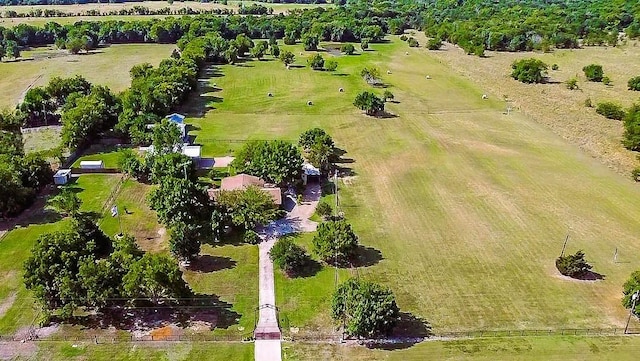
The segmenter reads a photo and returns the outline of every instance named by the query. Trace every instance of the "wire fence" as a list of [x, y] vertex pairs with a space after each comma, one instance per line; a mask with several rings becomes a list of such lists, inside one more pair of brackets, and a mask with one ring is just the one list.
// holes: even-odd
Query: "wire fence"
[[[626, 330], [622, 328], [575, 328], [571, 329], [488, 330], [440, 332], [420, 337], [406, 337], [367, 339], [350, 339], [365, 343], [391, 344], [416, 343], [431, 339], [436, 340], [486, 338], [532, 337], [559, 336], [607, 336], [640, 335], [640, 328], [630, 328]], [[55, 334], [45, 337], [39, 337], [31, 335], [0, 335], [0, 342], [44, 341], [49, 342], [89, 342], [98, 344], [113, 343], [152, 342], [160, 341], [165, 342], [223, 342], [227, 343], [240, 342], [253, 342], [253, 332], [218, 334], [201, 332], [192, 334], [152, 335], [138, 335], [122, 333], [117, 335], [94, 335], [90, 334], [74, 335]], [[341, 333], [305, 332], [291, 332], [287, 330], [283, 335], [282, 340], [286, 342], [317, 343], [338, 343], [344, 341]]]

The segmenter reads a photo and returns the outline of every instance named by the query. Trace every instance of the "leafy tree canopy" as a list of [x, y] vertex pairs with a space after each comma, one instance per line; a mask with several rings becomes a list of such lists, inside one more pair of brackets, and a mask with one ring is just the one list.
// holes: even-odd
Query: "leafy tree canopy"
[[526, 83], [540, 83], [544, 82], [548, 65], [538, 59], [532, 58], [527, 59], [523, 59], [515, 61], [512, 65], [512, 70], [511, 77], [521, 82]]
[[318, 225], [317, 233], [313, 239], [314, 253], [327, 263], [334, 262], [342, 262], [350, 259], [355, 255], [358, 245], [358, 238], [353, 231], [351, 225], [344, 220], [329, 220]]
[[299, 180], [301, 176], [303, 160], [299, 149], [289, 142], [278, 140], [271, 141], [256, 141], [246, 143], [243, 148], [237, 151], [233, 165], [239, 173], [245, 173], [259, 177], [270, 183], [279, 185], [292, 184]]
[[334, 321], [345, 323], [345, 331], [349, 336], [372, 338], [387, 335], [391, 332], [399, 320], [400, 313], [393, 294], [391, 290], [381, 285], [355, 278], [351, 278], [339, 286], [334, 293], [332, 300], [331, 315]]

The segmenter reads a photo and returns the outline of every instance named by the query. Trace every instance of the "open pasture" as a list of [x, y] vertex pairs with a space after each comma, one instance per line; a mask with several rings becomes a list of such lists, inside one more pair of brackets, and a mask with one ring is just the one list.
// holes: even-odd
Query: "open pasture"
[[[585, 100], [590, 99], [594, 107], [598, 102], [613, 101], [627, 107], [640, 100], [640, 92], [627, 90], [627, 82], [629, 78], [640, 75], [640, 64], [637, 60], [640, 55], [640, 48], [636, 40], [616, 47], [586, 47], [582, 49], [562, 49], [547, 53], [531, 52], [525, 53], [487, 52], [487, 57], [466, 56], [462, 50], [450, 44], [446, 44], [441, 51], [422, 50], [448, 65], [463, 77], [470, 79], [493, 97], [502, 100], [504, 96], [508, 97], [510, 105], [515, 109], [519, 109], [537, 122], [544, 125], [569, 142], [577, 145], [588, 154], [627, 177], [633, 168], [638, 166], [637, 155], [623, 148], [620, 141], [624, 130], [621, 122], [604, 118], [596, 113], [595, 108], [585, 107]], [[515, 60], [532, 57], [540, 59], [549, 65], [548, 74], [551, 84], [526, 85], [513, 80], [509, 75], [511, 71], [511, 63]], [[604, 72], [613, 82], [608, 86], [598, 82], [588, 82], [581, 68], [593, 63], [602, 65]], [[577, 78], [579, 90], [568, 90], [563, 82], [573, 77]], [[425, 35], [421, 34], [420, 43], [426, 43]], [[550, 69], [553, 64], [558, 64], [558, 70]]]
[[[621, 327], [627, 314], [620, 304], [622, 283], [640, 265], [635, 257], [640, 248], [635, 239], [640, 229], [639, 188], [625, 177], [620, 176], [521, 112], [504, 115], [504, 101], [492, 93], [488, 100], [481, 99], [485, 91], [421, 48], [413, 49], [395, 39], [390, 43], [373, 45], [372, 50], [353, 56], [337, 56], [338, 70], [334, 73], [313, 71], [304, 67], [307, 51], [300, 57], [301, 47], [282, 47], [294, 50], [297, 65], [288, 70], [278, 61], [253, 61], [208, 69], [206, 85], [185, 109], [195, 127], [196, 142], [203, 143], [205, 155], [227, 155], [247, 139], [296, 139], [300, 132], [315, 126], [325, 127], [353, 162], [347, 165], [353, 173], [341, 182], [342, 208], [361, 238], [361, 243], [381, 252], [381, 261], [358, 270], [359, 275], [385, 283], [396, 293], [401, 309], [429, 322], [435, 332], [449, 330]], [[366, 117], [351, 105], [356, 94], [365, 88], [381, 94], [383, 89], [371, 89], [358, 75], [363, 66], [379, 66], [383, 79], [398, 103], [387, 103], [387, 109], [396, 116], [383, 119]], [[573, 281], [560, 276], [553, 265], [569, 232], [568, 253], [583, 249], [601, 280]], [[299, 297], [295, 302], [313, 304], [330, 295], [311, 292]], [[326, 282], [322, 272], [306, 282]], [[613, 262], [614, 249], [619, 248], [618, 263]], [[320, 314], [329, 310], [308, 307]]]
[[125, 45], [113, 45], [92, 51], [88, 54], [71, 55], [67, 51], [59, 50], [54, 47], [35, 48], [29, 51], [22, 51], [22, 59], [18, 61], [0, 62], [0, 107], [12, 108], [19, 102], [30, 87], [46, 85], [53, 76], [70, 77], [78, 74], [83, 76], [92, 83], [110, 87], [113, 91], [118, 92], [126, 89], [130, 83], [129, 71], [132, 66], [146, 62], [156, 65], [163, 59], [169, 56], [176, 45], [156, 44], [127, 44]]

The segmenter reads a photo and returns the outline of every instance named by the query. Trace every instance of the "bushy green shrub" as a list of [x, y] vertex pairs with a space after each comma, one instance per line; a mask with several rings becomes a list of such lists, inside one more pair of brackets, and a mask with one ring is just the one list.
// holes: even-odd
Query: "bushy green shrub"
[[439, 50], [442, 46], [442, 41], [438, 38], [432, 38], [428, 40], [427, 44], [427, 48], [430, 50]]
[[578, 80], [574, 77], [569, 79], [565, 82], [567, 89], [572, 90], [578, 89], [578, 85], [577, 84]]
[[526, 83], [540, 83], [544, 82], [546, 70], [548, 69], [548, 65], [538, 59], [532, 58], [524, 59], [518, 60], [512, 63], [512, 70], [511, 77], [521, 82]]
[[601, 82], [603, 78], [604, 75], [602, 66], [597, 64], [592, 64], [585, 66], [582, 70], [584, 71], [586, 78], [590, 81], [597, 82]]
[[588, 264], [584, 257], [585, 256], [583, 251], [579, 250], [574, 255], [561, 256], [556, 259], [556, 266], [560, 273], [564, 275], [569, 277], [576, 278], [583, 276], [591, 270], [592, 266]]
[[611, 102], [602, 102], [597, 104], [596, 111], [599, 114], [604, 116], [609, 119], [621, 120], [625, 117], [625, 112], [621, 105]]
[[638, 76], [636, 77], [630, 78], [628, 81], [628, 88], [629, 90], [640, 91], [640, 76]]
[[331, 205], [324, 201], [320, 201], [317, 206], [316, 209], [316, 213], [321, 216], [323, 217], [331, 215], [333, 211]]
[[558, 64], [556, 64], [554, 63], [551, 67], [552, 70], [557, 71], [559, 68]]

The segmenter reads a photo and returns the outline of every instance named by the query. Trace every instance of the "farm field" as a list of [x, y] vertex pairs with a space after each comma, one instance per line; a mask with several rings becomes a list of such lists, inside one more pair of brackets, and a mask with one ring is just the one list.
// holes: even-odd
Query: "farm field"
[[19, 101], [27, 89], [32, 86], [46, 85], [51, 78], [56, 76], [67, 77], [79, 74], [85, 77], [89, 81], [95, 84], [109, 86], [115, 93], [126, 89], [130, 83], [129, 70], [134, 65], [146, 62], [156, 65], [163, 59], [169, 56], [176, 45], [156, 44], [127, 44], [125, 45], [114, 45], [96, 50], [88, 54], [72, 55], [65, 51], [56, 49], [54, 47], [36, 48], [30, 51], [22, 52], [23, 60], [15, 62], [0, 62], [0, 107], [13, 108]]
[[[412, 49], [395, 39], [391, 43], [374, 45], [372, 50], [356, 56], [337, 56], [339, 67], [335, 74], [302, 68], [287, 69], [278, 61], [255, 61], [209, 69], [210, 83], [185, 109], [196, 128], [196, 142], [204, 144], [204, 156], [229, 154], [247, 139], [297, 139], [298, 133], [315, 126], [325, 127], [354, 163], [348, 165], [354, 173], [341, 181], [342, 207], [349, 221], [353, 223], [363, 245], [381, 252], [382, 259], [371, 266], [358, 269], [358, 275], [389, 285], [397, 296], [401, 310], [428, 321], [434, 331], [590, 327], [620, 327], [627, 318], [620, 302], [622, 284], [639, 263], [633, 256], [640, 248], [634, 240], [640, 226], [634, 220], [640, 218], [640, 190], [625, 177], [620, 176], [521, 112], [504, 115], [504, 101], [495, 96], [482, 100], [483, 90], [420, 48]], [[396, 118], [376, 119], [364, 116], [350, 104], [357, 93], [368, 87], [357, 74], [364, 66], [377, 65], [398, 102], [387, 105]], [[603, 280], [578, 282], [560, 277], [553, 264], [569, 231], [568, 253], [583, 249]], [[307, 316], [314, 328], [329, 310], [308, 306], [321, 303], [322, 291], [298, 296], [291, 311], [298, 307], [318, 312]], [[329, 277], [322, 273], [296, 282], [323, 285]], [[294, 47], [298, 65], [303, 66], [307, 53], [299, 57], [301, 47]], [[612, 261], [615, 248], [619, 250], [618, 264]]]
[[[184, 8], [188, 8], [201, 10], [212, 9], [228, 9], [237, 11], [241, 4], [248, 6], [254, 3], [253, 1], [228, 1], [228, 5], [212, 3], [205, 3], [193, 1], [168, 3], [161, 1], [146, 1], [142, 2], [114, 3], [99, 3], [68, 5], [12, 5], [0, 7], [0, 16], [7, 11], [15, 11], [18, 13], [26, 13], [38, 9], [43, 10], [48, 9], [61, 11], [78, 16], [52, 17], [26, 17], [14, 18], [0, 17], [0, 25], [4, 27], [12, 27], [22, 23], [32, 25], [41, 26], [52, 21], [61, 24], [70, 24], [80, 21], [97, 21], [120, 20], [130, 21], [135, 20], [148, 20], [156, 18], [164, 18], [169, 15], [120, 15], [98, 16], [89, 16], [81, 15], [85, 12], [91, 10], [98, 10], [102, 12], [117, 11], [125, 9], [131, 9], [137, 6], [142, 6], [154, 10], [165, 8], [169, 8], [174, 11]], [[294, 9], [301, 9], [319, 7], [327, 8], [333, 6], [332, 4], [274, 4], [262, 3], [266, 6], [273, 9], [274, 14], [282, 14]], [[177, 17], [182, 15], [172, 15]]]
[[[615, 47], [586, 47], [582, 49], [562, 49], [547, 53], [521, 52], [517, 53], [501, 52], [487, 52], [487, 58], [464, 55], [462, 50], [450, 44], [446, 44], [441, 51], [428, 51], [431, 55], [448, 65], [466, 78], [470, 79], [493, 97], [500, 99], [506, 94], [512, 102], [513, 107], [519, 109], [536, 121], [552, 129], [552, 131], [571, 143], [576, 144], [588, 154], [596, 158], [611, 168], [627, 177], [633, 168], [638, 166], [637, 155], [623, 148], [620, 142], [623, 126], [621, 122], [607, 119], [595, 113], [595, 109], [585, 107], [585, 100], [590, 99], [594, 107], [598, 102], [613, 101], [627, 107], [640, 99], [640, 93], [627, 90], [627, 80], [640, 74], [640, 64], [636, 60], [640, 55], [640, 48], [637, 41], [631, 41], [627, 44]], [[509, 75], [511, 71], [510, 65], [514, 60], [533, 57], [540, 59], [549, 65], [556, 64], [560, 67], [556, 71], [549, 69], [548, 73], [552, 84], [526, 85], [512, 80]], [[608, 86], [601, 83], [587, 81], [581, 68], [593, 63], [603, 65], [604, 72], [613, 82]], [[563, 83], [573, 76], [578, 79], [579, 90], [568, 90]], [[423, 34], [418, 34], [422, 43], [427, 43]]]

